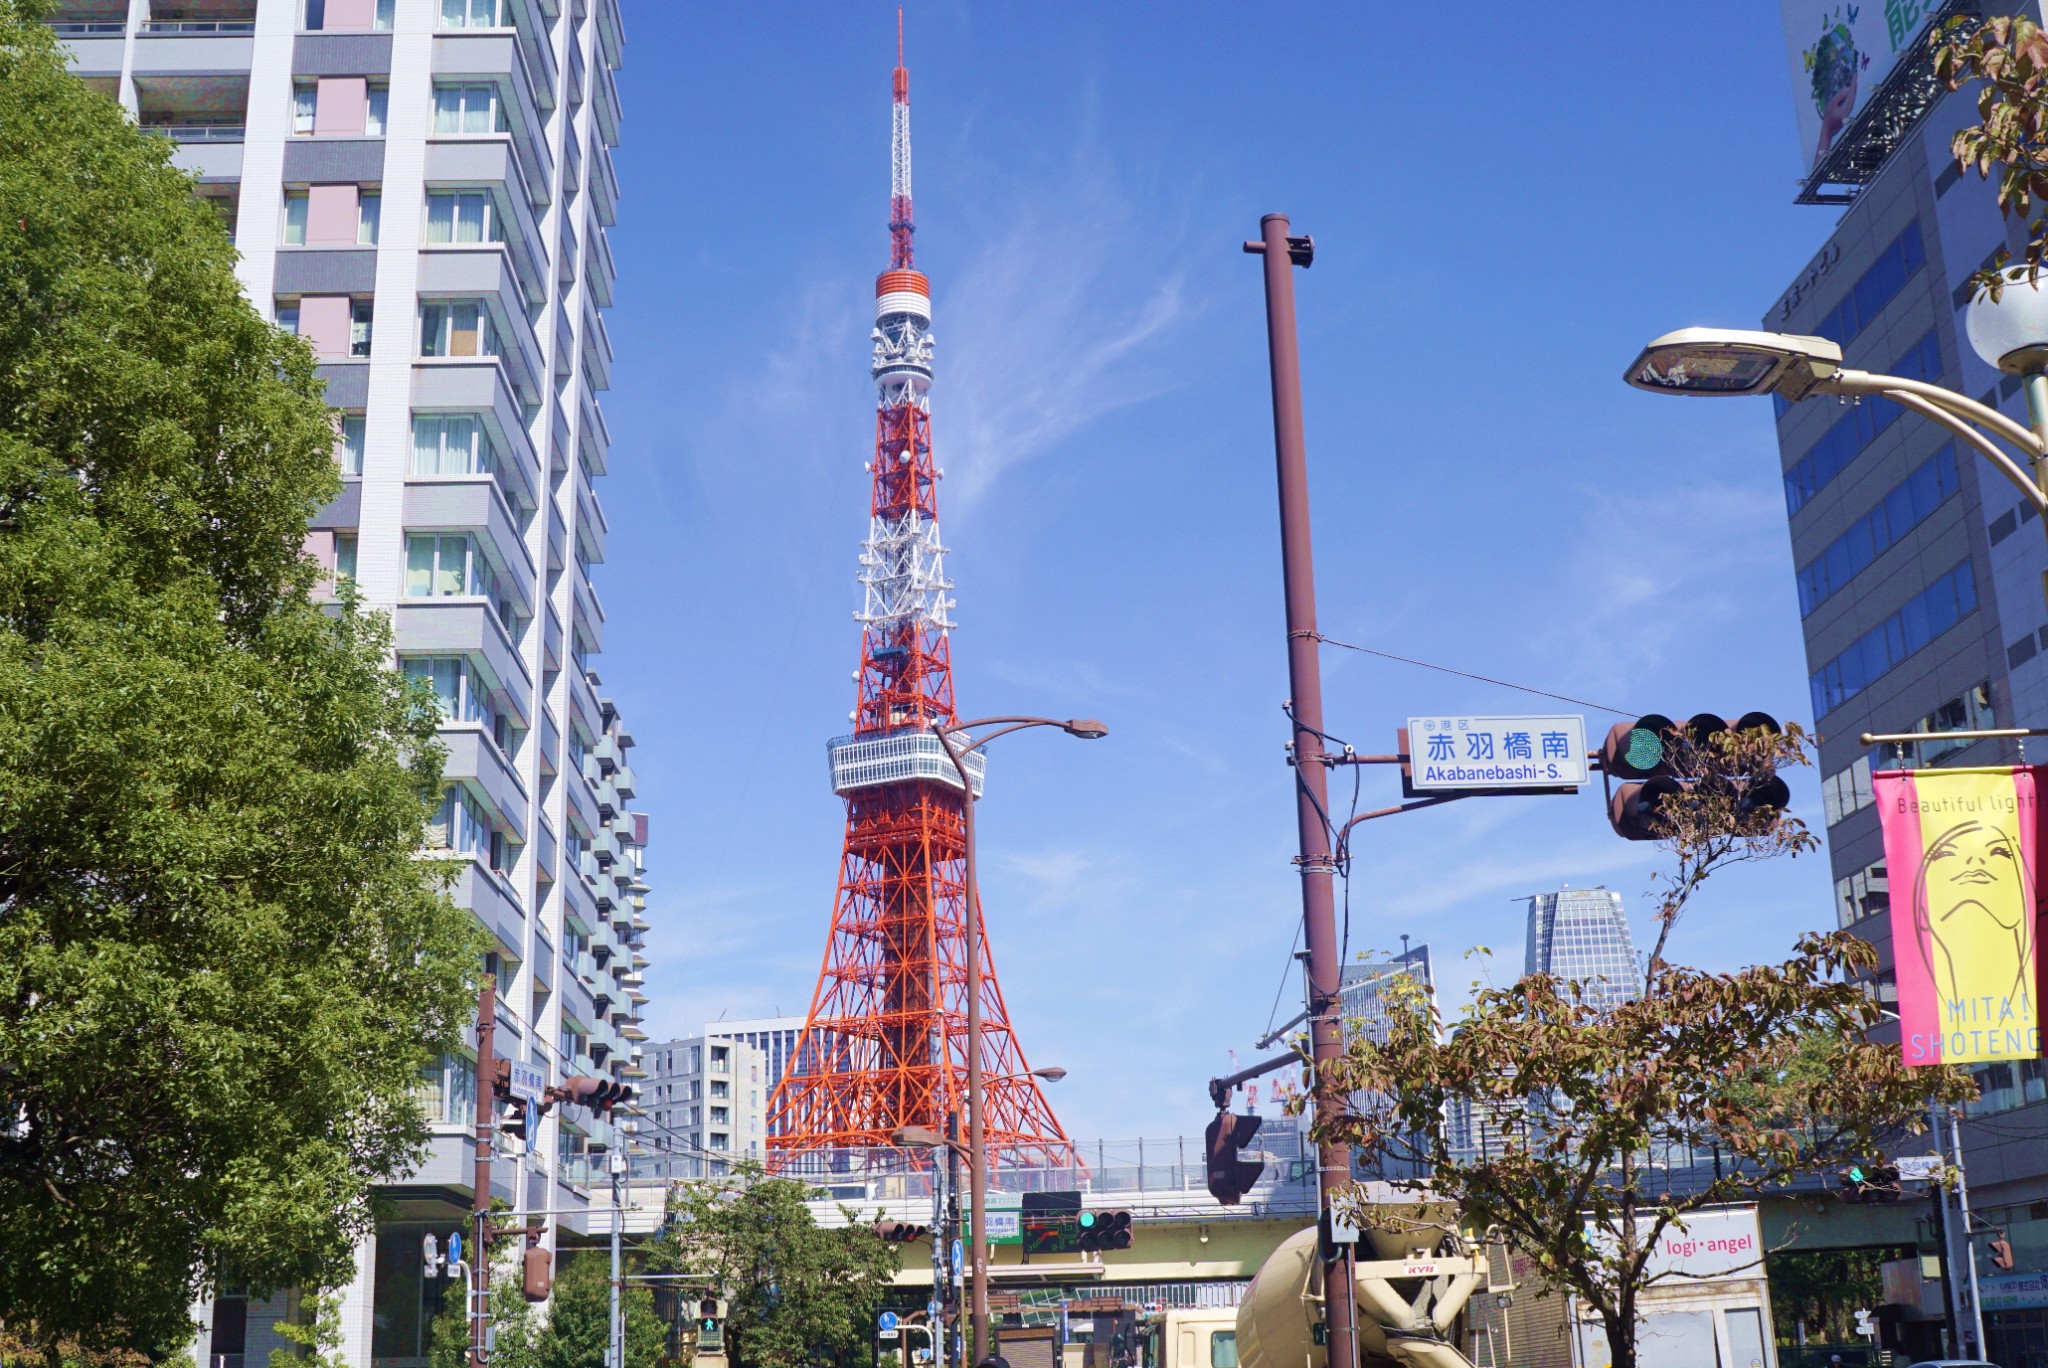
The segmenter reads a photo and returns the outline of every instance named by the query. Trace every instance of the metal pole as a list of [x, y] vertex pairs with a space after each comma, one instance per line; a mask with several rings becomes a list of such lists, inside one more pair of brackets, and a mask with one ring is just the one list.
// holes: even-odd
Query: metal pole
[[1985, 1337], [1975, 1254], [1974, 1237], [1969, 1209], [1964, 1158], [1957, 1112], [1951, 1107], [1949, 1114], [1952, 1149], [1957, 1172], [1957, 1192], [1961, 1226], [1960, 1236], [1962, 1257], [1966, 1262], [1969, 1279], [1969, 1296], [1971, 1319], [1976, 1342], [1969, 1347], [1969, 1357], [1983, 1358], [1985, 1354]]
[[624, 1368], [624, 1332], [622, 1298], [622, 1237], [623, 1211], [622, 1190], [627, 1168], [627, 1156], [624, 1145], [620, 1143], [614, 1147], [608, 1158], [613, 1208], [610, 1237], [611, 1276], [610, 1281], [610, 1313], [608, 1347], [609, 1368]]
[[[959, 1235], [959, 1196], [960, 1124], [957, 1112], [948, 1112], [947, 1183], [948, 1198], [945, 1237], [947, 1251]], [[950, 1258], [942, 1258], [939, 1286], [944, 1290], [934, 1293], [943, 1306], [953, 1308], [957, 1325], [959, 1308], [950, 1271]], [[960, 1338], [958, 1330], [944, 1334], [945, 1363], [949, 1365], [958, 1357]]]
[[984, 1101], [982, 1094], [982, 1046], [980, 914], [976, 868], [975, 794], [962, 766], [964, 834], [964, 876], [965, 890], [964, 939], [967, 958], [967, 988], [969, 1164], [970, 1203], [968, 1269], [972, 1280], [970, 1290], [970, 1365], [979, 1365], [987, 1355], [988, 1311], [984, 1241], [986, 1205], [986, 1167]]
[[[1323, 723], [1304, 434], [1292, 267], [1311, 263], [1314, 249], [1309, 238], [1290, 238], [1288, 217], [1272, 213], [1261, 219], [1262, 241], [1245, 243], [1245, 251], [1263, 256], [1279, 504], [1297, 798], [1297, 821], [1305, 939], [1309, 953], [1309, 1002], [1316, 1120], [1321, 1125], [1335, 1122], [1343, 1104], [1330, 1085], [1325, 1067], [1343, 1054], [1336, 1009], [1342, 955], [1336, 940], [1332, 857], [1329, 846], [1327, 780], [1320, 733]], [[1324, 1265], [1331, 1368], [1356, 1368], [1359, 1359], [1351, 1268], [1341, 1253]], [[1325, 1141], [1319, 1145], [1319, 1202], [1325, 1211], [1350, 1178], [1349, 1146]]]
[[486, 1361], [486, 1331], [488, 1319], [489, 1273], [488, 1231], [495, 1123], [493, 1078], [496, 992], [495, 971], [487, 968], [480, 991], [477, 1022], [474, 1114], [475, 1134], [472, 1213], [472, 1241], [470, 1283], [471, 1368], [482, 1368]]

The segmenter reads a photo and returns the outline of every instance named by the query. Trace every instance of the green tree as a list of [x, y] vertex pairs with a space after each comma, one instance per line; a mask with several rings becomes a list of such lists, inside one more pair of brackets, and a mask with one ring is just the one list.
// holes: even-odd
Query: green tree
[[371, 1184], [415, 1166], [426, 1136], [415, 1093], [420, 1068], [458, 1039], [480, 953], [468, 920], [445, 896], [446, 868], [416, 858], [440, 779], [431, 703], [388, 667], [388, 624], [349, 603], [323, 610], [303, 547], [310, 515], [338, 492], [331, 421], [307, 346], [263, 322], [242, 296], [220, 221], [169, 163], [170, 145], [70, 76], [32, 0], [0, 0], [0, 1116], [0, 1316], [52, 1361], [64, 1342], [161, 1350], [184, 1339], [192, 1298], [226, 1273], [259, 1289], [335, 1286], [352, 1274], [352, 1240], [369, 1224]]
[[1862, 1340], [1855, 1330], [1855, 1312], [1878, 1307], [1883, 1301], [1882, 1264], [1889, 1259], [1912, 1256], [1915, 1250], [1911, 1247], [1799, 1250], [1795, 1248], [1773, 1253], [1767, 1262], [1773, 1324], [1780, 1344], [1791, 1345], [1803, 1324], [1806, 1337], [1820, 1344], [1850, 1344]]
[[[542, 1336], [537, 1356], [538, 1368], [602, 1368], [609, 1339], [610, 1293], [608, 1251], [593, 1249], [570, 1252], [562, 1257], [554, 1287], [546, 1333]], [[624, 1291], [626, 1368], [653, 1368], [667, 1343], [665, 1329], [656, 1318], [652, 1294], [646, 1285], [628, 1285]]]
[[765, 1176], [759, 1165], [741, 1163], [729, 1178], [679, 1184], [671, 1198], [669, 1227], [650, 1255], [650, 1266], [702, 1277], [727, 1301], [726, 1356], [734, 1368], [806, 1368], [823, 1357], [847, 1363], [864, 1351], [872, 1324], [899, 1263], [897, 1248], [881, 1239], [851, 1208], [841, 1207], [845, 1225], [820, 1228], [805, 1203], [824, 1194], [801, 1182]]
[[[1318, 1130], [1351, 1141], [1369, 1158], [1421, 1159], [1431, 1168], [1430, 1191], [1458, 1202], [1466, 1225], [1505, 1240], [1532, 1261], [1549, 1287], [1574, 1293], [1604, 1326], [1615, 1368], [1635, 1368], [1642, 1293], [1661, 1277], [1649, 1265], [1661, 1235], [1694, 1212], [1745, 1200], [1792, 1177], [1878, 1154], [1904, 1130], [1920, 1128], [1928, 1101], [1974, 1096], [1967, 1072], [1953, 1067], [1907, 1070], [1897, 1049], [1864, 1039], [1883, 1018], [1865, 982], [1878, 963], [1869, 945], [1844, 933], [1802, 935], [1788, 960], [1722, 975], [1676, 965], [1664, 958], [1669, 938], [1692, 900], [1717, 871], [1742, 862], [1797, 855], [1815, 843], [1794, 817], [1749, 803], [1759, 778], [1804, 759], [1804, 738], [1796, 728], [1782, 738], [1755, 731], [1701, 746], [1673, 736], [1677, 774], [1692, 785], [1660, 809], [1660, 844], [1673, 863], [1657, 884], [1658, 926], [1642, 997], [1614, 1007], [1587, 985], [1534, 974], [1506, 989], [1483, 989], [1448, 1035], [1429, 996], [1410, 980], [1389, 980], [1390, 1025], [1383, 1039], [1354, 1036], [1343, 1059], [1319, 1081], [1354, 1100], [1343, 1120]], [[1490, 1119], [1501, 1137], [1479, 1155], [1454, 1151], [1441, 1119], [1455, 1103]], [[1359, 1202], [1367, 1222], [1399, 1221], [1400, 1211]], [[1699, 1162], [1674, 1166], [1671, 1155], [1691, 1152]]]
[[[2028, 239], [2023, 258], [2032, 282], [2048, 254], [2048, 212], [2034, 218], [2037, 206], [2048, 205], [2048, 58], [2048, 32], [2025, 17], [1996, 17], [1980, 22], [1967, 16], [1949, 20], [1946, 39], [1935, 51], [1935, 73], [1952, 91], [1976, 80], [1979, 122], [1953, 133], [1950, 150], [1963, 170], [1974, 169], [1982, 180], [1998, 169], [1997, 201], [2002, 214], [2027, 224]], [[2001, 298], [2010, 252], [2001, 246], [1990, 265], [1970, 278], [1976, 295]]]

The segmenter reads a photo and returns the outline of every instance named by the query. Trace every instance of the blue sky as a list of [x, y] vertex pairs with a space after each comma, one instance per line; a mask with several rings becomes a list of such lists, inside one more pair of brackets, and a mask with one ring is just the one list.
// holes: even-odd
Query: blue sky
[[[1672, 401], [1627, 390], [1618, 377], [1645, 339], [1687, 323], [1752, 326], [1832, 229], [1833, 211], [1791, 205], [1799, 157], [1776, 5], [1509, 11], [1451, 19], [1375, 4], [1297, 8], [1262, 32], [1242, 5], [922, 3], [908, 5], [919, 266], [932, 276], [938, 358], [933, 420], [957, 609], [956, 674], [963, 711], [1102, 716], [1114, 734], [1091, 744], [1040, 731], [1003, 742], [981, 810], [984, 900], [1005, 995], [1031, 1062], [1070, 1070], [1052, 1101], [1075, 1137], [1199, 1134], [1208, 1079], [1300, 1000], [1287, 958], [1300, 917], [1284, 718], [1286, 684], [1260, 270], [1238, 247], [1276, 209], [1318, 242], [1314, 268], [1297, 274], [1322, 628], [1328, 635], [1633, 710], [1809, 713], [1770, 408], [1763, 401]], [[628, 7], [611, 429], [604, 683], [627, 713], [652, 837], [651, 1031], [682, 1036], [711, 1018], [803, 1011], [820, 965], [844, 818], [826, 782], [823, 742], [845, 730], [858, 649], [853, 556], [865, 528], [872, 276], [885, 265], [892, 4], [709, 5], [652, 0]], [[1518, 976], [1527, 892], [1602, 882], [1625, 893], [1641, 941], [1655, 850], [1611, 835], [1597, 794], [1463, 803], [1362, 827], [1351, 904], [1353, 951], [1429, 941], [1452, 1001], [1473, 978]], [[1726, 968], [1780, 954], [1798, 929], [1833, 924], [1824, 856], [1719, 878], [1674, 942], [1678, 955]], [[1328, 730], [1378, 751], [1410, 713], [1545, 711], [1544, 699], [1326, 648]], [[1363, 805], [1396, 801], [1395, 777], [1371, 772]], [[1795, 804], [1819, 825], [1812, 773], [1795, 776]]]

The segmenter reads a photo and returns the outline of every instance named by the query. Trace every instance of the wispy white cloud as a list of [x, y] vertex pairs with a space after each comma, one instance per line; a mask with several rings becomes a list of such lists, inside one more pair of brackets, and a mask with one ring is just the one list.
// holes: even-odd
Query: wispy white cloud
[[1111, 412], [1166, 392], [1175, 382], [1168, 368], [1150, 363], [1150, 348], [1196, 314], [1183, 271], [1168, 266], [1146, 269], [1133, 243], [1142, 240], [1131, 188], [1106, 160], [1083, 146], [1060, 172], [1043, 183], [1012, 181], [1004, 187], [1005, 203], [983, 206], [982, 220], [993, 226], [944, 288], [935, 308], [945, 412], [938, 441], [948, 473], [951, 508], [970, 509], [1011, 468], [1038, 455]]

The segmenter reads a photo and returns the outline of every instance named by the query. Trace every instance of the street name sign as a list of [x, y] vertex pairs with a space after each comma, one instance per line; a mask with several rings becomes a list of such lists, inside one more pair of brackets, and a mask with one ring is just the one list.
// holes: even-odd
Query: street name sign
[[513, 1096], [537, 1105], [541, 1100], [547, 1085], [545, 1071], [538, 1066], [518, 1061], [509, 1061], [509, 1086]]
[[1518, 716], [1455, 715], [1410, 718], [1406, 727], [1411, 787], [1417, 792], [1545, 790], [1587, 784], [1589, 772], [1584, 720], [1580, 715]]
[[1901, 1181], [1932, 1181], [1939, 1178], [1945, 1166], [1940, 1155], [1899, 1156], [1895, 1162]]

